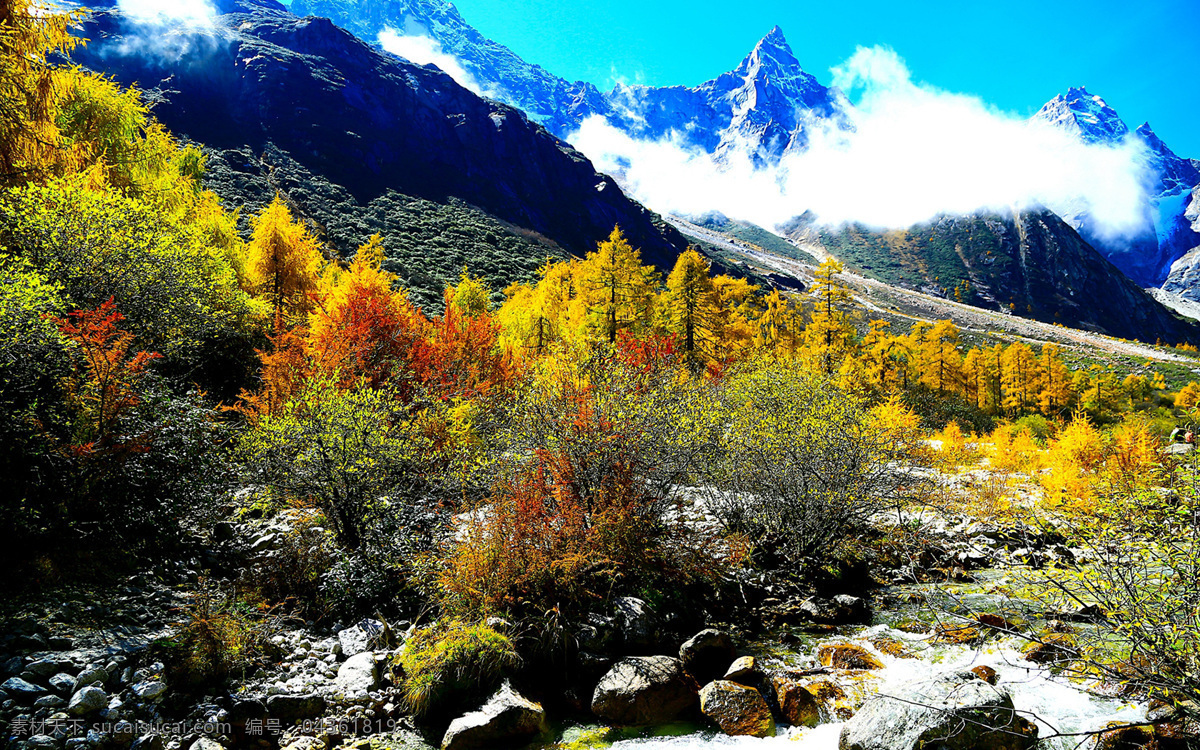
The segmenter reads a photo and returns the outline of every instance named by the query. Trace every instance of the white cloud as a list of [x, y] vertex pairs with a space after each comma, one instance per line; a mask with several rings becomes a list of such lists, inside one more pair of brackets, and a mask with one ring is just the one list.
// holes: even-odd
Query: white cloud
[[904, 62], [890, 48], [859, 48], [851, 58], [833, 70], [835, 84], [847, 91], [862, 93], [849, 115], [853, 130], [827, 125], [809, 132], [809, 149], [785, 155], [778, 165], [756, 169], [746, 149], [726, 154], [718, 165], [710, 155], [685, 149], [676, 137], [653, 142], [635, 140], [598, 117], [589, 118], [570, 140], [602, 169], [618, 176], [636, 197], [658, 211], [692, 214], [713, 210], [770, 227], [811, 209], [827, 225], [854, 221], [880, 228], [903, 228], [946, 213], [957, 214], [1043, 205], [1066, 214], [1085, 210], [1100, 222], [1100, 231], [1113, 235], [1134, 233], [1143, 227], [1147, 174], [1145, 149], [1133, 138], [1117, 148], [1082, 144], [1063, 131], [999, 111], [973, 96], [951, 93], [913, 82]]
[[206, 53], [222, 43], [222, 33], [215, 22], [217, 11], [211, 0], [117, 0], [117, 6], [123, 16], [131, 21], [119, 43], [113, 47], [103, 46], [101, 55], [158, 57], [170, 64], [185, 56]]
[[118, 0], [118, 7], [126, 17], [140, 22], [153, 23], [179, 23], [192, 26], [210, 26], [216, 15], [216, 9], [210, 0]]
[[381, 47], [386, 51], [404, 58], [419, 65], [433, 64], [447, 74], [460, 85], [478, 95], [487, 96], [491, 95], [470, 72], [466, 70], [456, 57], [444, 51], [440, 43], [429, 36], [420, 24], [409, 23], [403, 34], [392, 28], [386, 28], [379, 33], [378, 40]]

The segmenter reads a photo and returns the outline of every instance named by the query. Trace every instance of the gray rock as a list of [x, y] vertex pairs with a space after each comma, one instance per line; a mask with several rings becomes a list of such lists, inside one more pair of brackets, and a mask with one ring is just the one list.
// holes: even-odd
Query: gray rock
[[201, 736], [192, 743], [189, 750], [226, 750], [219, 742], [204, 736]]
[[867, 700], [862, 707], [843, 727], [838, 750], [911, 750], [924, 747], [936, 747], [940, 750], [1027, 750], [1037, 743], [1038, 728], [1016, 712], [1008, 692], [975, 678], [970, 672], [952, 672], [891, 690], [888, 695], [877, 695]]
[[161, 681], [151, 680], [134, 684], [131, 689], [137, 697], [145, 701], [156, 701], [161, 699], [165, 693], [167, 688], [165, 683]]
[[139, 737], [133, 741], [130, 750], [164, 750], [165, 744], [163, 735], [155, 733], [150, 733]]
[[59, 742], [55, 737], [43, 734], [39, 734], [31, 737], [26, 741], [28, 748], [36, 748], [39, 750], [50, 750], [59, 746]]
[[704, 685], [723, 675], [735, 658], [735, 651], [731, 637], [726, 633], [710, 628], [701, 631], [682, 644], [679, 651], [679, 657], [685, 669], [699, 684]]
[[544, 710], [540, 704], [530, 701], [514, 691], [508, 681], [480, 708], [454, 720], [444, 734], [441, 746], [443, 750], [484, 750], [501, 746], [522, 746], [549, 734], [549, 728]]
[[273, 547], [276, 541], [276, 535], [269, 533], [260, 536], [253, 541], [251, 545], [251, 552], [261, 552]]
[[374, 657], [370, 651], [354, 655], [340, 666], [335, 681], [335, 687], [343, 693], [348, 695], [361, 692], [368, 692], [377, 688], [379, 684], [379, 680]]
[[109, 674], [105, 669], [98, 667], [89, 667], [80, 672], [75, 681], [74, 689], [78, 690], [83, 687], [95, 684], [103, 684], [107, 682], [109, 678]]
[[68, 651], [74, 649], [76, 642], [74, 638], [69, 636], [51, 636], [47, 638], [50, 649], [60, 651]]
[[649, 648], [657, 644], [658, 636], [658, 619], [645, 601], [634, 597], [620, 597], [614, 603], [616, 618], [620, 625], [626, 647], [638, 649], [643, 648]]
[[620, 628], [615, 618], [594, 613], [587, 615], [587, 621], [581, 625], [576, 633], [576, 639], [581, 649], [598, 654], [612, 654], [620, 644]]
[[49, 677], [58, 673], [75, 672], [74, 664], [70, 660], [54, 657], [41, 659], [32, 662], [26, 666], [26, 670], [36, 675], [41, 678]]
[[268, 698], [266, 704], [267, 713], [273, 718], [277, 718], [288, 721], [318, 717], [325, 712], [326, 702], [322, 696], [314, 694], [308, 695], [275, 695]]
[[63, 672], [55, 675], [49, 679], [48, 684], [55, 692], [65, 695], [69, 694], [73, 691], [75, 684], [75, 677], [67, 673]]
[[10, 646], [17, 651], [43, 651], [49, 649], [49, 643], [45, 636], [37, 633], [32, 634], [21, 634], [14, 636]]
[[838, 625], [856, 623], [865, 623], [870, 621], [870, 608], [863, 598], [846, 595], [839, 595], [829, 599], [814, 597], [806, 600], [800, 604], [800, 610], [808, 619], [818, 623]]
[[47, 693], [46, 689], [19, 677], [12, 677], [7, 680], [0, 686], [8, 696], [17, 702], [25, 704], [31, 703], [39, 697]]
[[639, 726], [665, 723], [678, 719], [696, 707], [698, 700], [698, 687], [686, 673], [680, 660], [666, 656], [631, 657], [618, 662], [600, 680], [594, 692], [591, 707], [596, 716], [610, 724]]
[[380, 645], [385, 631], [385, 626], [381, 621], [367, 618], [354, 625], [339, 632], [337, 636], [343, 656], [350, 657], [368, 650]]
[[0, 672], [6, 675], [13, 676], [19, 675], [24, 669], [24, 659], [18, 656], [14, 656], [0, 663]]
[[71, 698], [67, 711], [73, 715], [80, 716], [107, 708], [108, 704], [108, 696], [102, 688], [94, 686], [86, 686], [75, 693]]
[[230, 720], [235, 723], [244, 723], [248, 720], [253, 719], [263, 719], [266, 715], [266, 709], [263, 703], [257, 699], [249, 698], [243, 699], [234, 699], [229, 712]]
[[44, 695], [35, 701], [34, 706], [40, 708], [57, 709], [67, 705], [67, 701], [63, 698], [57, 695]]

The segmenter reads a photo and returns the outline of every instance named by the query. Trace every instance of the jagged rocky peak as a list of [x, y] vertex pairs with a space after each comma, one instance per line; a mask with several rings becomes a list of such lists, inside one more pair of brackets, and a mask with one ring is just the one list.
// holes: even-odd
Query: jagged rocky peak
[[631, 113], [618, 124], [635, 136], [654, 139], [671, 136], [723, 159], [748, 156], [758, 163], [771, 163], [789, 149], [802, 148], [807, 139], [805, 128], [828, 117], [839, 123], [848, 104], [838, 90], [827, 88], [803, 70], [778, 25], [762, 38], [737, 67], [693, 88], [673, 87], [620, 86], [607, 96], [617, 112]]
[[743, 81], [747, 84], [755, 83], [773, 88], [787, 95], [792, 104], [800, 104], [809, 109], [825, 105], [828, 100], [828, 90], [811, 75], [804, 71], [787, 41], [781, 28], [777, 24], [757, 44], [736, 70], [727, 75]]
[[1147, 121], [1136, 129], [1136, 134], [1145, 144], [1151, 153], [1151, 166], [1159, 176], [1159, 182], [1155, 191], [1160, 194], [1178, 194], [1190, 191], [1193, 186], [1200, 182], [1200, 171], [1192, 160], [1181, 159], [1154, 132]]
[[745, 59], [739, 69], [748, 71], [770, 73], [777, 72], [785, 74], [800, 70], [800, 65], [793, 53], [780, 26], [776, 25], [758, 42], [753, 50]]
[[1046, 104], [1034, 117], [1075, 133], [1083, 140], [1090, 143], [1117, 143], [1128, 135], [1129, 130], [1116, 111], [1107, 104], [1101, 96], [1090, 94], [1083, 86], [1070, 88], [1066, 94], [1057, 96]]

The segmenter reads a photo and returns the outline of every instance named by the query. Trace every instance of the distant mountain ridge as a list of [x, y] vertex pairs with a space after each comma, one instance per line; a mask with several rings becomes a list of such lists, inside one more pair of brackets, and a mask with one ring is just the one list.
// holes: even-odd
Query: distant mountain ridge
[[487, 38], [465, 21], [453, 4], [444, 0], [292, 0], [291, 11], [298, 16], [318, 16], [328, 18], [373, 45], [385, 29], [404, 35], [423, 35], [435, 40], [446, 54], [453, 55], [478, 82], [487, 95], [521, 109], [560, 138], [577, 129], [584, 118], [594, 114], [611, 115], [611, 109], [602, 93], [592, 83], [567, 81], [525, 61], [504, 45]]
[[1200, 324], [1174, 314], [1116, 268], [1055, 213], [1044, 210], [949, 216], [901, 230], [882, 232], [859, 226], [824, 228], [799, 218], [788, 229], [788, 236], [807, 245], [817, 244], [855, 271], [891, 284], [1047, 322], [1151, 342], [1160, 339], [1173, 343], [1196, 340]]
[[[372, 42], [384, 28], [419, 29], [435, 40], [498, 98], [520, 107], [559, 136], [567, 139], [588, 116], [598, 115], [634, 137], [657, 140], [670, 137], [686, 147], [699, 149], [721, 158], [737, 149], [760, 164], [773, 162], [786, 152], [805, 148], [812, 127], [846, 126], [851, 105], [837, 89], [826, 87], [801, 67], [778, 26], [772, 29], [735, 69], [695, 87], [620, 86], [604, 94], [588, 83], [569, 83], [524, 60], [507, 48], [478, 34], [445, 0], [293, 0], [294, 11], [328, 16]], [[1184, 218], [1192, 188], [1200, 182], [1200, 171], [1194, 161], [1180, 158], [1145, 124], [1132, 131], [1113, 108], [1081, 87], [1048, 101], [1034, 117], [1070, 133], [1084, 143], [1116, 145], [1131, 137], [1145, 147], [1151, 176], [1141, 229], [1126, 237], [1111, 237], [1098, 230], [1098, 222], [1081, 206], [1051, 206], [1131, 279], [1144, 286], [1158, 286], [1168, 279], [1172, 265], [1200, 242], [1200, 236]]]
[[505, 46], [487, 38], [471, 27], [451, 4], [442, 0], [293, 0], [292, 9], [296, 14], [325, 16], [373, 44], [385, 30], [429, 36], [462, 65], [491, 96], [520, 108], [561, 138], [569, 138], [589, 116], [601, 116], [634, 137], [656, 139], [674, 135], [684, 144], [719, 156], [735, 148], [746, 151], [761, 162], [770, 162], [789, 149], [805, 145], [806, 124], [816, 120], [842, 120], [849, 102], [835, 89], [827, 88], [802, 69], [778, 25], [769, 31], [735, 69], [695, 87], [619, 85], [605, 95], [592, 84], [559, 79], [538, 66], [526, 62]]

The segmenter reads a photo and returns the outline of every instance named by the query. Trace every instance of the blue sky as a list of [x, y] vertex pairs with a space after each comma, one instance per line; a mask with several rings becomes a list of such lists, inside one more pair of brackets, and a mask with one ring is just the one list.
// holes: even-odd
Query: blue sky
[[1131, 128], [1147, 120], [1169, 146], [1183, 157], [1200, 158], [1200, 96], [1194, 86], [1200, 70], [1200, 0], [1069, 1], [947, 2], [906, 3], [901, 1], [723, 3], [635, 0], [453, 0], [466, 20], [487, 36], [507, 45], [526, 59], [566, 78], [591, 81], [605, 89], [617, 80], [658, 85], [695, 85], [733, 67], [774, 24], [780, 25], [804, 68], [829, 84], [829, 69], [850, 57], [858, 46], [889, 45], [906, 61], [915, 79], [950, 91], [973, 94], [1006, 111], [1027, 115], [1070, 86], [1084, 85], [1115, 108]]

